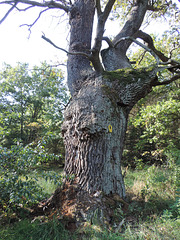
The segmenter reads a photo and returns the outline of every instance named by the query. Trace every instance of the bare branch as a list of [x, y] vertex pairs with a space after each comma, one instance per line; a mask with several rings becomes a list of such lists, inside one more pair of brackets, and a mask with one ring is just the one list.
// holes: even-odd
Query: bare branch
[[49, 9], [47, 8], [45, 9], [44, 10], [40, 12], [38, 16], [32, 24], [24, 24], [20, 25], [20, 27], [24, 26], [28, 26], [30, 32], [31, 30], [31, 29], [39, 19], [41, 17], [42, 13], [43, 13]]
[[45, 37], [45, 35], [42, 35], [42, 38], [46, 41], [48, 42], [56, 48], [62, 51], [63, 51], [67, 54], [72, 55], [79, 55], [84, 56], [90, 59], [91, 58], [91, 54], [87, 54], [83, 52], [68, 52], [68, 51], [64, 49], [59, 47], [52, 42], [49, 38]]
[[105, 11], [101, 13], [98, 17], [97, 31], [96, 33], [95, 42], [93, 47], [93, 51], [94, 53], [96, 52], [100, 53], [99, 52], [101, 48], [102, 40], [104, 32], [104, 29], [105, 23], [115, 2], [115, 0], [109, 0], [104, 10]]
[[141, 63], [144, 58], [145, 54], [146, 54], [146, 50], [144, 51], [143, 52], [139, 57], [138, 61], [138, 65]]
[[8, 11], [5, 15], [0, 21], [0, 24], [5, 20], [12, 10], [16, 7], [17, 3], [16, 1], [14, 4]]
[[[170, 58], [166, 57], [163, 53], [155, 48], [154, 43], [152, 37], [148, 34], [140, 30], [133, 36], [136, 38], [140, 38], [146, 42], [149, 49], [151, 49], [162, 62], [161, 61], [161, 65], [165, 65], [170, 64], [174, 66], [180, 63], [178, 63], [178, 62], [174, 60], [170, 60]], [[172, 67], [168, 70], [172, 71]]]
[[98, 0], [96, 2], [96, 7], [98, 7], [98, 22], [96, 31], [96, 35], [94, 45], [92, 49], [92, 55], [91, 60], [96, 71], [98, 72], [102, 72], [103, 70], [103, 68], [100, 60], [99, 53], [101, 48], [103, 35], [104, 33], [104, 27], [107, 19], [109, 15], [116, 0], [109, 0], [106, 5], [104, 11], [105, 12], [101, 12], [100, 7], [100, 1]]
[[59, 2], [53, 1], [46, 1], [42, 2], [27, 0], [13, 0], [11, 1], [2, 1], [0, 4], [12, 4], [17, 3], [15, 4], [20, 3], [27, 4], [33, 6], [39, 7], [43, 7], [53, 9], [51, 8], [61, 9], [65, 11], [65, 12], [69, 12], [69, 7], [67, 5], [58, 3]]
[[131, 37], [126, 37], [119, 39], [114, 46], [115, 48], [121, 41], [130, 40], [134, 42], [138, 45], [145, 49], [146, 51], [150, 52], [150, 53], [156, 60], [156, 64], [159, 65], [160, 61], [159, 62], [159, 57], [153, 52], [155, 51], [153, 51], [145, 45], [140, 42], [137, 40]]
[[34, 7], [35, 6], [31, 6], [24, 8], [22, 8], [22, 9], [16, 6], [16, 8], [19, 12], [24, 11], [30, 10], [29, 9]]

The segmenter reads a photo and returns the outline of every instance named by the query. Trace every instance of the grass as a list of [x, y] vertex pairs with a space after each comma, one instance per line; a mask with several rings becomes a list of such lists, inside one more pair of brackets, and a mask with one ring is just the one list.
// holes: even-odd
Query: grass
[[[79, 239], [86, 240], [143, 240], [180, 240], [179, 232], [180, 226], [180, 205], [179, 194], [179, 168], [176, 166], [170, 168], [150, 166], [140, 170], [128, 170], [125, 180], [128, 201], [130, 202], [129, 208], [124, 211], [124, 217], [125, 221], [117, 233], [113, 228], [97, 225], [93, 225], [87, 223], [73, 234], [66, 231], [59, 221], [55, 219], [42, 222], [40, 218], [32, 222], [26, 219], [16, 223], [3, 226], [0, 229], [0, 240], [16, 240], [26, 239], [35, 240], [56, 240], [54, 239], [63, 240]], [[38, 182], [44, 189], [46, 193], [51, 194], [57, 186], [55, 183], [49, 182], [42, 179], [42, 173], [40, 170], [37, 175]]]
[[6, 226], [6, 227], [1, 229], [0, 235], [0, 239], [3, 240], [23, 240], [27, 239], [32, 240], [68, 240], [70, 239], [70, 235], [64, 228], [61, 224], [61, 223], [56, 220], [53, 220], [46, 223], [42, 223], [38, 221], [33, 222], [33, 223], [29, 220], [23, 220], [23, 221], [16, 223], [13, 225]]

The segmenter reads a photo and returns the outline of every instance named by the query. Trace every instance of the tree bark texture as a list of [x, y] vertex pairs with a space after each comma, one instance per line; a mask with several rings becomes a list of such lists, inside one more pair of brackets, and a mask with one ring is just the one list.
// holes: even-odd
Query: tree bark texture
[[[91, 48], [92, 33], [94, 16], [95, 9], [95, 5], [94, 0], [76, 0], [70, 12], [70, 16], [69, 20], [71, 28], [70, 32], [70, 36], [69, 51], [72, 52], [81, 52], [88, 53]], [[92, 66], [91, 68], [90, 63], [89, 59], [83, 56], [75, 55], [69, 55], [68, 58], [67, 73], [68, 71], [68, 87], [71, 93], [72, 96], [74, 93], [81, 85], [82, 76], [84, 76], [91, 72], [92, 72]]]
[[154, 79], [154, 74], [151, 72], [145, 72], [134, 75], [134, 71], [129, 68], [127, 73], [125, 71], [106, 73], [100, 76], [93, 75], [86, 80], [77, 94], [72, 99], [65, 111], [65, 119], [62, 128], [66, 151], [65, 170], [65, 174], [74, 174], [81, 189], [93, 193], [100, 190], [106, 194], [117, 194], [124, 199], [125, 195], [125, 190], [123, 178], [121, 170], [121, 161], [127, 125], [128, 115], [131, 109], [137, 101], [151, 90], [151, 83]]

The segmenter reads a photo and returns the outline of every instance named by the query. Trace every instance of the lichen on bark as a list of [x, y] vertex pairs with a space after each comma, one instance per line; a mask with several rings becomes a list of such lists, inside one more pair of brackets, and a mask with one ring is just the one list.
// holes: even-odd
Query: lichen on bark
[[103, 74], [103, 76], [111, 81], [119, 80], [121, 82], [119, 83], [127, 84], [131, 83], [139, 79], [141, 79], [143, 80], [148, 77], [149, 80], [149, 77], [150, 73], [154, 71], [155, 67], [154, 65], [151, 66], [147, 68], [137, 68], [139, 69], [127, 68], [120, 69], [113, 71], [105, 71]]

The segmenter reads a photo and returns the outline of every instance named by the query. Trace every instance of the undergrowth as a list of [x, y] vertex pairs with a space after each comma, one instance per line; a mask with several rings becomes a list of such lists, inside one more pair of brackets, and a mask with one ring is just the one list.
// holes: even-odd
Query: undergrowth
[[[121, 211], [117, 211], [117, 218], [119, 217], [120, 228], [117, 225], [105, 226], [98, 224], [85, 223], [82, 227], [76, 230], [70, 229], [71, 231], [66, 230], [60, 221], [56, 217], [49, 219], [45, 217], [44, 219], [38, 218], [34, 220], [30, 219], [26, 216], [23, 218], [19, 218], [18, 221], [12, 221], [13, 217], [13, 213], [10, 221], [0, 227], [0, 239], [5, 240], [19, 240], [23, 239], [40, 240], [53, 240], [57, 239], [68, 240], [74, 239], [81, 240], [86, 240], [90, 239], [97, 240], [103, 239], [104, 240], [146, 240], [154, 239], [161, 240], [179, 240], [180, 218], [180, 201], [179, 197], [180, 185], [179, 181], [180, 169], [176, 164], [171, 164], [171, 166], [164, 166], [158, 167], [153, 165], [152, 167], [147, 166], [143, 169], [135, 170], [128, 169], [125, 179], [125, 181], [127, 192], [127, 200], [129, 204], [128, 208]], [[50, 193], [57, 187], [49, 181], [47, 185], [46, 180], [39, 179], [39, 185], [43, 187], [45, 192]], [[42, 172], [39, 172], [40, 175], [42, 176]], [[2, 214], [0, 217], [0, 222], [1, 220]]]

